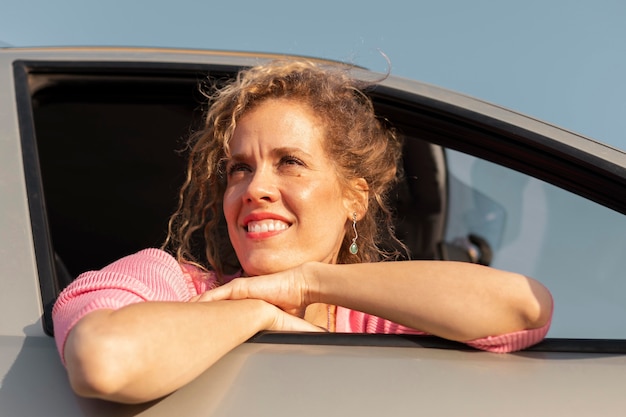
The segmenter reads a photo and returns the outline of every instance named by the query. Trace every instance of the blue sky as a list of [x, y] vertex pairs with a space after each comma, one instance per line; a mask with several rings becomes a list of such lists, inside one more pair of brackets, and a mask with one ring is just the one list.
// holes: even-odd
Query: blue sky
[[626, 2], [619, 0], [528, 0], [524, 1], [498, 0], [467, 1], [461, 0], [316, 1], [300, 2], [292, 0], [239, 1], [83, 0], [0, 0], [0, 42], [15, 46], [86, 45], [160, 46], [288, 53], [348, 61], [384, 72], [387, 65], [379, 51], [389, 56], [394, 74], [438, 85], [502, 105], [626, 150], [626, 7]]

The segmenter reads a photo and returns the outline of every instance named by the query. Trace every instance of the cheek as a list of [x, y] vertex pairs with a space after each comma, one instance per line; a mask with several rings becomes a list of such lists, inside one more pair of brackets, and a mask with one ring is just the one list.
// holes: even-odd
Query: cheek
[[323, 223], [334, 226], [338, 224], [344, 225], [346, 211], [342, 192], [336, 183], [332, 185], [332, 178], [325, 183], [323, 182], [312, 188], [300, 193], [300, 199], [301, 203], [306, 205], [306, 211]]
[[231, 186], [231, 188], [226, 188], [223, 198], [222, 208], [224, 213], [225, 218], [230, 229], [230, 227], [232, 222], [236, 221], [237, 209], [237, 201], [240, 199], [236, 198], [236, 193]]
[[298, 213], [316, 217], [331, 215], [334, 211], [333, 209], [339, 200], [339, 194], [334, 187], [330, 187], [327, 182], [320, 181], [304, 185], [300, 184], [298, 186], [290, 185], [283, 194], [283, 204]]

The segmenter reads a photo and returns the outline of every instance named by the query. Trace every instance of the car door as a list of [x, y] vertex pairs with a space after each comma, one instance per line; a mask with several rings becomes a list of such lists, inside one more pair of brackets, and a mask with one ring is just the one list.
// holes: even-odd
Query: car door
[[[528, 274], [545, 283], [554, 293], [556, 309], [550, 339], [520, 354], [500, 355], [474, 351], [463, 345], [431, 337], [372, 335], [263, 333], [234, 350], [194, 382], [166, 398], [148, 404], [127, 406], [77, 398], [72, 394], [53, 343], [50, 310], [60, 290], [80, 272], [102, 266], [123, 255], [162, 243], [184, 169], [184, 139], [201, 121], [204, 99], [197, 86], [207, 83], [222, 83], [243, 67], [276, 57], [229, 53], [149, 50], [67, 50], [8, 51], [0, 56], [2, 82], [12, 103], [4, 103], [3, 149], [18, 157], [19, 169], [2, 170], [3, 177], [14, 180], [11, 203], [2, 202], [4, 213], [13, 216], [20, 229], [0, 242], [6, 260], [13, 247], [25, 248], [18, 256], [20, 268], [2, 265], [2, 286], [14, 289], [0, 294], [2, 314], [3, 383], [0, 392], [0, 415], [9, 410], [26, 415], [171, 415], [178, 412], [188, 415], [414, 415], [417, 409], [431, 413], [477, 415], [494, 414], [506, 407], [527, 414], [541, 409], [584, 415], [592, 412], [607, 415], [625, 405], [620, 388], [625, 381], [623, 277], [626, 218], [626, 156], [622, 152], [505, 109], [415, 81], [353, 69], [356, 76], [377, 81], [369, 91], [379, 114], [397, 128], [405, 140], [402, 182], [392, 195], [398, 219], [397, 230], [415, 259], [447, 259], [479, 262]], [[13, 294], [24, 294], [18, 304]]]

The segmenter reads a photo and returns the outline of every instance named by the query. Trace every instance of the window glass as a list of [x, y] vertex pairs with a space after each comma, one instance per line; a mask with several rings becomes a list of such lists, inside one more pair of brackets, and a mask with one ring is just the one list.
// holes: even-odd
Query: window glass
[[626, 216], [606, 208], [581, 197], [531, 177], [489, 162], [451, 150], [446, 150], [449, 175], [449, 206], [445, 242], [462, 240], [472, 233], [487, 240], [493, 252], [492, 266], [525, 274], [539, 280], [549, 287], [555, 299], [555, 312], [549, 337], [586, 338], [626, 338], [626, 281], [623, 276], [626, 266]]

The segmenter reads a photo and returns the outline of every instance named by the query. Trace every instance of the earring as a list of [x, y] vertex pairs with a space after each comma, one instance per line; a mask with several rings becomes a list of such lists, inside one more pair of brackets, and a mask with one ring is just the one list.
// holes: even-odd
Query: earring
[[353, 214], [353, 225], [352, 225], [355, 235], [349, 248], [350, 253], [354, 255], [358, 254], [358, 247], [356, 243], [356, 241], [358, 237], [358, 233], [356, 228], [357, 214], [355, 211]]

